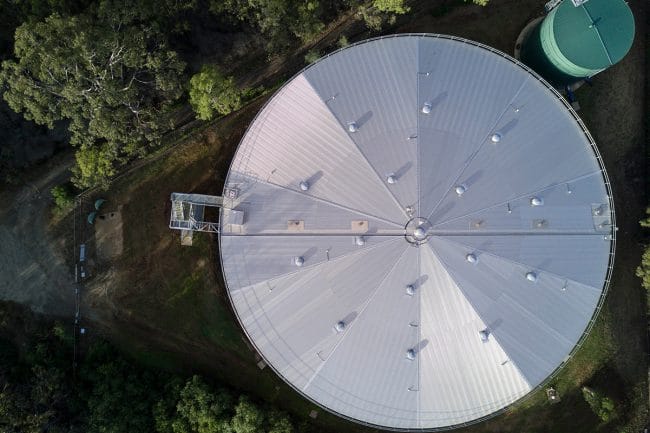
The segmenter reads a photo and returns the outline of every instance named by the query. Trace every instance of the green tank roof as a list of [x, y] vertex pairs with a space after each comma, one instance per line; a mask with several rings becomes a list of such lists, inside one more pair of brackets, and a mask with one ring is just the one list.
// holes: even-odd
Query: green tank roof
[[629, 7], [624, 0], [590, 0], [576, 8], [571, 1], [565, 0], [548, 19], [552, 21], [552, 26], [554, 37], [557, 47], [564, 57], [572, 63], [583, 68], [593, 70], [602, 70], [620, 61], [628, 53], [633, 41], [635, 28], [633, 15]]
[[556, 86], [562, 86], [586, 77], [590, 77], [620, 61], [630, 49], [633, 41], [635, 29], [634, 20], [631, 10], [624, 0], [589, 0], [576, 8], [571, 0], [564, 0], [561, 4], [552, 10], [527, 38], [522, 47], [521, 59]]

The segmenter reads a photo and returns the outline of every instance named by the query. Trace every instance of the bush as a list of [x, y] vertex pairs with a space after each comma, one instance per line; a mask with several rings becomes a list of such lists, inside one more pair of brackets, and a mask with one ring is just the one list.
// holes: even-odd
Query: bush
[[[489, 0], [471, 0], [474, 4], [482, 6], [486, 6], [489, 2]], [[463, 1], [467, 2], [470, 0], [465, 0]]]
[[593, 411], [603, 422], [607, 422], [616, 417], [617, 413], [614, 401], [612, 399], [601, 394], [588, 387], [583, 387], [582, 390], [583, 396], [585, 400], [590, 406]]
[[308, 51], [304, 57], [306, 64], [310, 64], [314, 63], [321, 57], [319, 51], [315, 49], [312, 49]]
[[[642, 279], [642, 285], [646, 290], [650, 290], [650, 244], [645, 249], [642, 258], [641, 264], [637, 267], [636, 272], [636, 276]], [[646, 214], [648, 217], [640, 221], [640, 225], [645, 228], [650, 227], [650, 208], [646, 208]]]
[[338, 40], [337, 45], [341, 48], [347, 47], [349, 44], [348, 38], [344, 35], [341, 35], [339, 39]]
[[65, 184], [56, 186], [51, 189], [51, 193], [55, 203], [56, 208], [61, 211], [66, 210], [72, 207], [74, 203], [74, 194], [72, 189], [69, 184]]

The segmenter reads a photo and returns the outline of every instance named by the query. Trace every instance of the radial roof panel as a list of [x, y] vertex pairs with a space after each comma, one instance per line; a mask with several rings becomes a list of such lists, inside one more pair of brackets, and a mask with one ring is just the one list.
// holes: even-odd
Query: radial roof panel
[[353, 209], [362, 209], [368, 214], [398, 222], [405, 216], [399, 205], [379, 177], [340, 124], [306, 79], [301, 74], [282, 88], [256, 120], [244, 138], [232, 164], [232, 169], [256, 179], [300, 191], [300, 182], [307, 182], [310, 186], [307, 193], [324, 200]]
[[336, 52], [305, 69], [278, 91], [250, 126], [239, 147], [225, 183], [224, 206], [244, 213], [243, 224], [234, 224], [223, 211], [219, 236], [223, 270], [231, 301], [244, 330], [267, 364], [304, 396], [328, 410], [360, 423], [397, 430], [445, 429], [491, 417], [543, 385], [570, 357], [590, 328], [604, 296], [612, 269], [615, 234], [615, 221], [609, 183], [593, 140], [573, 111], [551, 87], [513, 58], [471, 41], [439, 35], [402, 35], [370, 40]]
[[398, 181], [389, 187], [403, 207], [415, 204], [417, 200], [417, 176], [415, 164], [417, 148], [415, 139], [417, 126], [417, 75], [412, 72], [417, 69], [418, 40], [406, 38], [390, 38], [377, 41], [376, 46], [359, 44], [358, 49], [341, 51], [337, 56], [323, 59], [316, 68], [309, 68], [303, 74], [325, 102], [342, 127], [346, 128], [353, 122], [358, 131], [348, 133], [380, 177], [385, 178], [392, 173]]

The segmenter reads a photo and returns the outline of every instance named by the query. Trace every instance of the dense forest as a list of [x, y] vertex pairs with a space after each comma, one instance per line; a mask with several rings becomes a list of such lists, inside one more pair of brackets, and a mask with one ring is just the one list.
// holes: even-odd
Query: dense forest
[[0, 146], [0, 166], [3, 182], [16, 182], [16, 169], [46, 158], [57, 149], [74, 146], [76, 155], [73, 181], [79, 189], [103, 184], [126, 163], [144, 155], [161, 144], [162, 136], [177, 126], [180, 114], [189, 102], [199, 119], [208, 120], [236, 109], [261, 90], [238, 88], [237, 78], [228, 74], [233, 64], [244, 63], [252, 58], [272, 58], [289, 52], [319, 36], [329, 24], [345, 13], [351, 13], [370, 28], [377, 29], [410, 10], [405, 0], [31, 0], [3, 0], [0, 9], [3, 19], [0, 28], [0, 90], [4, 96], [0, 108], [0, 118], [7, 137]]
[[93, 433], [257, 433], [261, 432], [276, 433], [311, 432], [308, 424], [295, 425], [286, 414], [226, 389], [214, 386], [200, 376], [185, 377], [144, 367], [123, 356], [107, 342], [100, 339], [93, 339], [84, 350], [73, 370], [72, 327], [38, 318], [24, 308], [10, 303], [0, 303], [0, 433], [76, 432]]

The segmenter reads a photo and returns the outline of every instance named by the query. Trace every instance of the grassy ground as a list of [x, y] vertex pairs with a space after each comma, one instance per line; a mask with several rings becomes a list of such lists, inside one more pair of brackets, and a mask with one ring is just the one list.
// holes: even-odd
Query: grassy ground
[[[232, 155], [246, 127], [260, 107], [262, 100], [185, 140], [175, 151], [120, 178], [105, 195], [109, 208], [122, 205], [125, 250], [121, 258], [108, 263], [96, 263], [96, 273], [83, 305], [99, 330], [142, 362], [169, 369], [196, 371], [271, 402], [293, 413], [298, 418], [306, 418], [313, 405], [291, 390], [268, 368], [260, 371], [228, 304], [218, 263], [218, 247], [213, 237], [198, 233], [193, 247], [180, 247], [178, 233], [168, 229], [169, 194], [173, 191], [219, 194]], [[619, 228], [617, 258], [612, 286], [603, 310], [593, 330], [575, 356], [551, 383], [560, 392], [562, 403], [550, 406], [542, 390], [510, 411], [481, 424], [466, 428], [464, 432], [613, 432], [629, 426], [629, 432], [638, 430], [647, 415], [647, 368], [643, 293], [633, 271], [642, 255], [637, 222], [647, 201], [642, 192], [646, 176], [643, 156], [645, 147], [644, 115], [645, 25], [640, 25], [634, 49], [622, 63], [598, 76], [593, 88], [585, 87], [578, 92], [584, 119], [599, 144], [614, 187]], [[413, 6], [414, 13], [397, 23], [391, 31], [448, 33], [465, 36], [511, 53], [518, 33], [528, 20], [539, 13], [544, 2], [493, 0], [488, 8], [461, 5], [458, 1], [422, 2]], [[601, 389], [617, 401], [621, 417], [608, 424], [601, 424], [581, 397], [580, 387], [585, 384]], [[320, 411], [316, 424], [319, 430], [342, 432], [373, 431]], [[638, 17], [645, 19], [645, 3], [632, 2]], [[354, 40], [366, 35], [360, 32]]]

